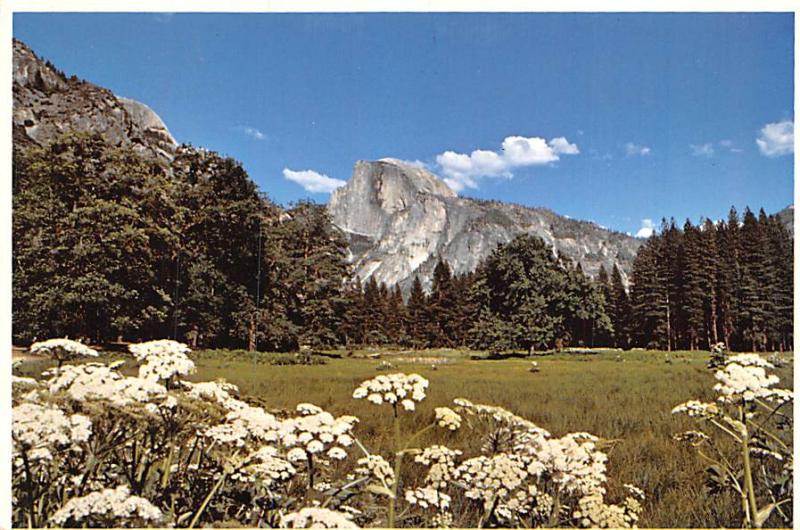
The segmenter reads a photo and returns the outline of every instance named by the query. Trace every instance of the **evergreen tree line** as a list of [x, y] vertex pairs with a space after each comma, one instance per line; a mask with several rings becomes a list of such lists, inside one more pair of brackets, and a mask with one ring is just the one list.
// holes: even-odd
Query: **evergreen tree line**
[[347, 346], [391, 344], [414, 348], [451, 348], [470, 347], [497, 353], [519, 350], [532, 351], [577, 344], [590, 345], [610, 334], [612, 327], [604, 306], [603, 294], [599, 286], [568, 259], [554, 254], [552, 249], [536, 236], [523, 235], [498, 248], [473, 272], [454, 276], [448, 263], [440, 258], [434, 268], [429, 294], [425, 292], [419, 278], [415, 276], [405, 303], [399, 285], [390, 288], [371, 277], [363, 287], [358, 281], [350, 287], [346, 295], [349, 301], [343, 321]]
[[724, 342], [727, 348], [739, 351], [783, 350], [792, 348], [793, 334], [793, 240], [777, 216], [767, 216], [762, 208], [757, 216], [747, 208], [741, 220], [733, 207], [726, 222], [705, 220], [697, 227], [687, 220], [681, 230], [674, 221], [663, 221], [660, 232], [649, 239], [638, 252], [633, 265], [630, 297], [626, 297], [612, 284], [604, 288], [611, 303], [615, 331], [614, 339], [617, 344], [668, 349], [707, 349], [718, 342]]

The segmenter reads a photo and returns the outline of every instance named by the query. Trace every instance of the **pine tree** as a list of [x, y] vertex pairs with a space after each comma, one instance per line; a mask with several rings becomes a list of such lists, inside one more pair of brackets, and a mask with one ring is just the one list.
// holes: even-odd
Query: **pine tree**
[[427, 303], [425, 294], [419, 277], [415, 275], [412, 285], [407, 305], [409, 323], [408, 330], [409, 339], [415, 348], [423, 348], [428, 346], [426, 333], [427, 325]]
[[716, 274], [717, 321], [722, 337], [727, 349], [733, 349], [735, 337], [738, 331], [737, 326], [739, 319], [738, 311], [739, 303], [739, 296], [738, 289], [740, 282], [739, 251], [739, 221], [738, 214], [735, 208], [731, 207], [727, 222], [720, 221], [717, 225], [717, 250], [718, 260]]
[[601, 264], [595, 282], [602, 296], [605, 310], [611, 319], [612, 323], [612, 328], [611, 332], [605, 333], [596, 333], [596, 340], [597, 344], [610, 345], [614, 343], [614, 337], [616, 333], [616, 327], [613, 321], [612, 296], [612, 288], [610, 279], [604, 265]]
[[633, 263], [631, 297], [631, 301], [634, 318], [634, 326], [637, 343], [645, 347], [667, 349], [669, 340], [668, 312], [668, 293], [663, 271], [665, 267], [658, 262], [663, 256], [661, 249], [662, 244], [659, 237], [651, 237], [638, 251]]
[[766, 253], [764, 237], [761, 226], [753, 213], [747, 208], [745, 212], [740, 232], [739, 249], [741, 272], [739, 287], [739, 325], [743, 345], [754, 351], [762, 350], [765, 346], [766, 338], [766, 301], [769, 294], [765, 292], [766, 262]]
[[609, 313], [614, 331], [614, 346], [619, 347], [626, 348], [630, 347], [631, 339], [631, 330], [630, 326], [632, 309], [629, 295], [624, 285], [621, 273], [616, 263], [615, 263], [612, 269], [611, 284], [610, 290]]
[[437, 261], [433, 271], [431, 292], [427, 300], [427, 311], [429, 318], [427, 329], [428, 343], [435, 347], [453, 347], [455, 340], [454, 317], [455, 313], [453, 283], [451, 271], [449, 265], [440, 257]]
[[767, 335], [770, 349], [784, 351], [787, 347], [791, 347], [793, 324], [793, 247], [792, 240], [782, 223], [776, 216], [764, 217], [762, 229], [765, 236], [766, 252], [766, 278], [767, 290], [766, 321]]

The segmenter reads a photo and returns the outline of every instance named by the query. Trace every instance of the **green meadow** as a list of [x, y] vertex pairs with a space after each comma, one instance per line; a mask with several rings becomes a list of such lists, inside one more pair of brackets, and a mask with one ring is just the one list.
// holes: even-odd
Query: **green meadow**
[[[339, 352], [341, 358], [313, 357], [326, 364], [291, 364], [294, 355], [221, 351], [196, 351], [197, 373], [190, 379], [200, 381], [222, 378], [239, 386], [242, 396], [272, 410], [291, 409], [300, 402], [314, 403], [336, 415], [351, 414], [361, 419], [354, 433], [368, 449], [389, 455], [391, 444], [391, 419], [389, 409], [350, 397], [359, 383], [380, 373], [402, 372], [419, 374], [431, 381], [427, 396], [414, 414], [403, 415], [403, 430], [412, 433], [431, 421], [434, 407], [452, 404], [453, 398], [464, 397], [474, 402], [499, 405], [538, 424], [555, 435], [584, 430], [610, 441], [608, 469], [610, 480], [609, 495], [623, 497], [622, 483], [634, 483], [648, 494], [640, 527], [711, 527], [738, 526], [741, 520], [739, 500], [728, 491], [711, 496], [705, 484], [705, 465], [693, 449], [672, 440], [673, 434], [697, 427], [689, 418], [671, 415], [673, 406], [691, 399], [714, 401], [714, 373], [706, 368], [707, 352], [603, 351], [596, 354], [565, 354], [496, 360], [471, 360], [472, 352], [444, 350], [406, 352], [372, 351]], [[436, 429], [420, 441], [421, 446], [437, 443], [477, 452], [481, 441]], [[782, 387], [792, 388], [792, 363], [778, 370]], [[19, 372], [33, 374], [46, 366], [44, 362], [30, 361]], [[538, 363], [539, 372], [530, 372], [532, 359]], [[784, 354], [784, 358], [791, 362], [792, 354]]]

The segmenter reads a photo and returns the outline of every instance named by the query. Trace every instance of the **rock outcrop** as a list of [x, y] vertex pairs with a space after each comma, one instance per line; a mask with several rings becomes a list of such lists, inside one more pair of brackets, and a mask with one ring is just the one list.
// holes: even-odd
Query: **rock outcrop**
[[790, 205], [775, 214], [780, 222], [782, 223], [790, 235], [794, 235], [794, 205]]
[[427, 287], [438, 256], [446, 260], [456, 273], [471, 271], [500, 244], [505, 243], [522, 233], [533, 233], [542, 238], [557, 251], [581, 264], [585, 272], [595, 276], [602, 264], [609, 272], [614, 264], [618, 265], [626, 281], [631, 269], [633, 259], [642, 240], [604, 229], [593, 223], [569, 219], [544, 208], [531, 208], [512, 204], [459, 197], [436, 176], [425, 169], [394, 159], [383, 159], [375, 162], [359, 161], [349, 182], [334, 192], [328, 205], [334, 222], [348, 235], [355, 272], [363, 280], [374, 275], [377, 281], [392, 284], [399, 283], [406, 291], [417, 274]]
[[73, 76], [69, 78], [49, 63], [42, 60], [22, 42], [13, 40], [13, 115], [14, 141], [23, 144], [45, 144], [60, 135], [68, 131], [101, 133], [113, 145], [132, 145], [142, 156], [169, 162], [173, 157], [178, 144], [157, 114], [144, 104], [114, 95], [111, 91]]

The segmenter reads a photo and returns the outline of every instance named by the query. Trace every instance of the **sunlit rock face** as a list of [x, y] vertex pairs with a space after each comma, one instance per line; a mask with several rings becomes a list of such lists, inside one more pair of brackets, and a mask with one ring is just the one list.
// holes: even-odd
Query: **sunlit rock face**
[[377, 281], [392, 285], [398, 282], [406, 292], [416, 274], [428, 288], [434, 265], [440, 255], [456, 273], [471, 271], [500, 244], [505, 243], [522, 233], [533, 233], [542, 238], [557, 251], [581, 264], [585, 272], [594, 276], [603, 264], [609, 272], [614, 264], [618, 265], [626, 282], [636, 252], [642, 241], [626, 235], [604, 229], [593, 223], [573, 220], [543, 208], [529, 208], [513, 204], [458, 197], [442, 180], [424, 168], [394, 159], [383, 159], [376, 161], [359, 161], [348, 184], [336, 190], [331, 197], [329, 208], [333, 221], [349, 236], [355, 273], [363, 281], [374, 275]]
[[157, 159], [167, 163], [171, 161], [178, 145], [159, 116], [147, 106], [137, 101], [116, 96], [109, 90], [74, 77], [68, 77], [49, 63], [42, 60], [22, 42], [15, 40], [13, 44], [13, 115], [14, 141], [24, 145], [35, 144], [44, 145], [67, 131], [86, 132], [97, 132], [113, 145], [130, 145], [145, 158]]

